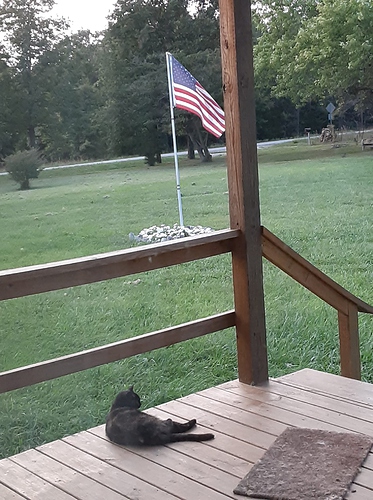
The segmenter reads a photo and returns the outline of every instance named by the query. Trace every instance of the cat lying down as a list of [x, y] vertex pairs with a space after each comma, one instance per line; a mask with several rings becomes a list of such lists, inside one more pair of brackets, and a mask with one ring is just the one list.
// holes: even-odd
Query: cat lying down
[[106, 420], [106, 434], [110, 440], [118, 444], [125, 445], [142, 445], [151, 446], [183, 441], [204, 441], [213, 439], [214, 435], [210, 433], [201, 434], [185, 433], [196, 425], [196, 419], [183, 423], [174, 422], [172, 419], [162, 420], [139, 410], [141, 403], [139, 396], [133, 390], [133, 385], [127, 390], [121, 392], [116, 396]]

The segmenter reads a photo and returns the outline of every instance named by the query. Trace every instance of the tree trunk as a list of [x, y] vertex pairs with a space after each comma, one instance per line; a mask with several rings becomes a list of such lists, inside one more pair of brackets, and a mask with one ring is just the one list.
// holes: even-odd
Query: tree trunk
[[20, 182], [20, 190], [26, 190], [30, 189], [30, 183], [28, 178]]
[[154, 166], [156, 161], [156, 158], [154, 153], [152, 152], [147, 152], [145, 155], [145, 163], [149, 165], [150, 166]]
[[188, 159], [190, 159], [194, 160], [195, 158], [195, 149], [193, 140], [190, 135], [187, 136], [188, 154]]
[[[192, 116], [187, 128], [188, 130], [188, 136], [193, 143], [195, 148], [197, 151], [201, 160], [203, 163], [212, 161], [212, 156], [209, 151], [207, 145], [208, 137], [208, 133], [206, 132], [202, 134], [200, 121], [198, 117]], [[189, 150], [189, 141], [188, 143], [188, 152]]]
[[36, 142], [35, 126], [31, 125], [28, 127], [28, 145], [30, 149], [33, 148], [35, 148]]

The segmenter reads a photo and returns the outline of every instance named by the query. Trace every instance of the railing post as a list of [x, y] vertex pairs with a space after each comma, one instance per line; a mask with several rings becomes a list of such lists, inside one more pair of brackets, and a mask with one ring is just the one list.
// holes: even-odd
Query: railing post
[[235, 245], [232, 253], [235, 306], [239, 380], [245, 383], [256, 384], [268, 380], [268, 368], [265, 323], [260, 218], [258, 170], [257, 160], [256, 129], [252, 44], [251, 2], [247, 0], [219, 0], [223, 83], [225, 110], [230, 222], [231, 228], [241, 230], [241, 236]]
[[356, 304], [349, 303], [347, 314], [338, 310], [339, 339], [340, 341], [340, 353], [341, 375], [347, 377], [359, 380], [361, 379], [361, 367], [359, 341], [358, 322], [358, 310]]

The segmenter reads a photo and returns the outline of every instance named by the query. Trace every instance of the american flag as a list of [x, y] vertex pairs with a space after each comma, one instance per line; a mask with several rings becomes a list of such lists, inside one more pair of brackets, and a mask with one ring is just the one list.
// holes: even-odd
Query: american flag
[[225, 125], [224, 112], [218, 104], [196, 79], [170, 54], [166, 54], [169, 58], [169, 63], [171, 76], [172, 92], [172, 102], [174, 107], [186, 110], [200, 117], [203, 127], [209, 132], [216, 137], [220, 137], [225, 130]]

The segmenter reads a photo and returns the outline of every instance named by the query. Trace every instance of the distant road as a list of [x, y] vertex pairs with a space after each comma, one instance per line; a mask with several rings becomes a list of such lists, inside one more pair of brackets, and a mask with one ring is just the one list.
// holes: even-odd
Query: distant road
[[[134, 161], [145, 160], [145, 156], [139, 156], [135, 157], [129, 157], [110, 160], [97, 161], [93, 162], [88, 162], [73, 164], [58, 166], [53, 166], [44, 168], [44, 170], [51, 170], [63, 168], [70, 168], [83, 166], [87, 166], [107, 164]], [[294, 141], [294, 139], [283, 139], [285, 140], [280, 140], [263, 142], [257, 143], [258, 149], [278, 144], [290, 142]], [[226, 146], [221, 147], [209, 148], [209, 151], [213, 154], [226, 154]], [[173, 153], [162, 153], [162, 157], [173, 157]], [[178, 156], [186, 156], [188, 152], [184, 151], [182, 152], [178, 152]]]
[[[108, 164], [134, 161], [145, 160], [145, 156], [139, 156], [135, 157], [129, 157], [110, 160], [104, 160], [100, 161], [71, 164], [55, 166], [46, 167], [42, 170], [52, 170], [59, 169], [72, 168], [84, 166], [88, 166]], [[261, 142], [257, 144], [258, 149], [275, 145], [294, 141], [294, 139], [284, 139], [273, 141]], [[209, 148], [209, 150], [213, 155], [226, 154], [226, 146], [222, 147]], [[174, 153], [164, 153], [161, 157], [172, 157]], [[179, 152], [177, 156], [186, 156], [187, 152]], [[7, 175], [7, 172], [0, 172], [0, 175]]]

